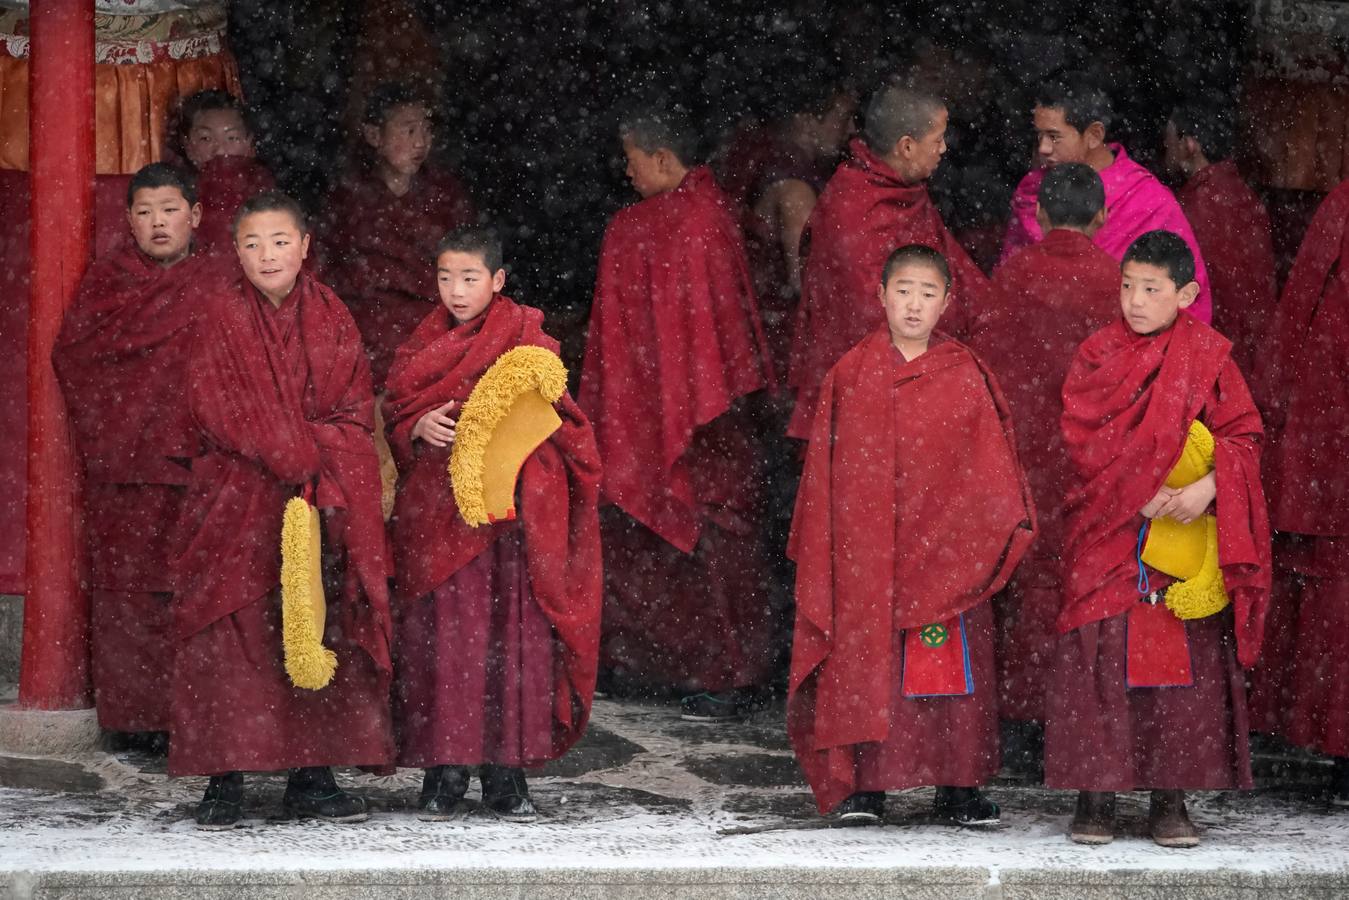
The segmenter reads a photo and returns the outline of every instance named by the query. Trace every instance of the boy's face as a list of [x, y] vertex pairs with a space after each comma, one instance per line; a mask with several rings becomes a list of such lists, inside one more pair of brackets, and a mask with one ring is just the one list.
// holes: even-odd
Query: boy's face
[[185, 151], [191, 163], [198, 169], [212, 158], [222, 156], [255, 156], [252, 138], [239, 112], [233, 109], [210, 109], [199, 112], [195, 115], [187, 136]]
[[1036, 106], [1033, 112], [1033, 121], [1037, 139], [1037, 155], [1041, 165], [1046, 167], [1064, 163], [1085, 163], [1090, 146], [1087, 135], [1067, 123], [1062, 109]]
[[1166, 268], [1130, 260], [1122, 266], [1121, 303], [1122, 313], [1131, 330], [1139, 334], [1153, 334], [1170, 326], [1176, 320], [1179, 310], [1191, 305], [1197, 297], [1199, 286], [1194, 280], [1183, 286], [1176, 285]]
[[250, 214], [240, 221], [235, 240], [237, 252], [245, 277], [277, 306], [290, 293], [293, 288], [309, 248], [310, 236], [301, 232], [299, 224], [288, 211], [270, 210]]
[[636, 145], [629, 136], [623, 135], [622, 147], [627, 163], [625, 174], [638, 194], [644, 199], [664, 193], [678, 187], [683, 175], [672, 152], [661, 147], [649, 153]]
[[482, 254], [451, 250], [441, 254], [437, 259], [437, 279], [439, 295], [444, 305], [458, 325], [469, 322], [484, 312], [494, 296], [504, 288], [506, 274], [504, 269], [489, 271]]
[[878, 286], [878, 295], [884, 306], [889, 327], [892, 337], [915, 342], [927, 341], [948, 304], [948, 295], [944, 277], [935, 267], [921, 262], [907, 262], [896, 267], [885, 284]]
[[390, 111], [381, 127], [365, 126], [365, 139], [376, 151], [385, 165], [402, 175], [411, 176], [418, 172], [428, 157], [432, 142], [432, 133], [429, 110], [421, 104], [404, 104], [396, 107]]
[[127, 215], [133, 237], [141, 251], [166, 268], [189, 256], [193, 231], [200, 223], [202, 212], [201, 204], [188, 204], [179, 188], [170, 186], [137, 189], [128, 208]]

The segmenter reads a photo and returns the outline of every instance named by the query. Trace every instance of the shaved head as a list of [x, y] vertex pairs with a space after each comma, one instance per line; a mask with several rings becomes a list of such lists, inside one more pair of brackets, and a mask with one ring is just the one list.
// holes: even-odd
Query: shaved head
[[868, 147], [876, 154], [888, 154], [900, 140], [906, 136], [919, 141], [932, 130], [938, 116], [946, 107], [945, 103], [934, 94], [917, 88], [900, 85], [889, 85], [875, 94], [868, 105], [862, 135]]

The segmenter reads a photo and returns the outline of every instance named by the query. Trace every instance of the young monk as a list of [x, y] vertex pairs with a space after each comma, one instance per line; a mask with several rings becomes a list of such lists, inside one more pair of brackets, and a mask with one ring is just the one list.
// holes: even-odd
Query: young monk
[[443, 821], [463, 815], [471, 767], [479, 767], [483, 806], [504, 819], [525, 822], [536, 818], [523, 770], [563, 755], [585, 730], [596, 676], [602, 584], [598, 523], [599, 459], [590, 425], [568, 394], [556, 403], [563, 425], [525, 461], [517, 482], [517, 518], [473, 528], [461, 516], [446, 472], [461, 407], [487, 368], [514, 347], [537, 346], [558, 353], [559, 344], [542, 331], [543, 313], [502, 296], [506, 276], [500, 239], [490, 229], [467, 225], [447, 234], [436, 248], [437, 282], [442, 304], [421, 323], [395, 357], [384, 402], [390, 443], [402, 474], [392, 533], [397, 575], [395, 709], [399, 764], [426, 769], [419, 804], [422, 820]]
[[467, 191], [452, 174], [428, 162], [434, 144], [429, 105], [406, 85], [391, 83], [375, 88], [366, 103], [361, 131], [366, 157], [336, 185], [326, 202], [318, 233], [324, 276], [351, 309], [370, 359], [376, 393], [381, 393], [395, 351], [435, 307], [433, 268], [435, 243], [449, 230], [473, 221], [474, 213]]
[[1043, 232], [1035, 217], [1039, 184], [1048, 168], [1067, 162], [1086, 163], [1099, 173], [1105, 186], [1107, 215], [1105, 224], [1094, 236], [1096, 245], [1118, 260], [1137, 237], [1150, 230], [1164, 229], [1182, 236], [1196, 258], [1196, 279], [1201, 291], [1186, 313], [1208, 323], [1212, 313], [1209, 281], [1202, 254], [1186, 218], [1174, 196], [1147, 169], [1130, 159], [1122, 144], [1108, 142], [1108, 132], [1113, 116], [1108, 94], [1083, 74], [1073, 73], [1040, 86], [1033, 111], [1033, 125], [1036, 135], [1036, 165], [1017, 186], [1011, 205], [1011, 217], [1001, 255], [1004, 261], [1020, 248], [1043, 239]]
[[[1118, 317], [1120, 276], [1117, 262], [1091, 242], [1106, 220], [1104, 190], [1100, 176], [1088, 165], [1068, 162], [1049, 170], [1040, 184], [1037, 216], [1046, 235], [1043, 240], [1020, 250], [994, 274], [993, 287], [973, 326], [970, 343], [1000, 380], [1017, 426], [1018, 446], [1040, 517], [1040, 537], [994, 605], [998, 620], [999, 674], [1002, 718], [1016, 722], [1043, 722], [1043, 688], [1056, 644], [1062, 543], [1061, 508], [1068, 465], [1058, 424], [1062, 411], [1061, 390], [1074, 350], [1085, 338]], [[1037, 729], [1018, 729], [1034, 742]]]
[[1243, 179], [1232, 157], [1236, 125], [1233, 115], [1222, 98], [1202, 97], [1183, 101], [1172, 113], [1165, 130], [1165, 164], [1187, 180], [1176, 196], [1192, 228], [1209, 270], [1214, 300], [1212, 326], [1233, 342], [1233, 358], [1242, 372], [1251, 372], [1267, 325], [1277, 303], [1275, 263], [1269, 216], [1262, 201]]
[[882, 310], [874, 301], [874, 276], [894, 247], [917, 242], [942, 252], [952, 269], [952, 290], [942, 330], [957, 338], [966, 338], [970, 315], [988, 282], [946, 229], [924, 185], [944, 155], [947, 108], [934, 94], [892, 84], [878, 91], [867, 108], [861, 138], [850, 142], [851, 158], [841, 164], [821, 194], [806, 228], [807, 255], [792, 345], [789, 382], [797, 398], [788, 433], [793, 438], [808, 439], [818, 390], [830, 366], [882, 321]]
[[1302, 244], [1261, 349], [1265, 359], [1256, 380], [1271, 439], [1264, 474], [1276, 536], [1274, 594], [1267, 634], [1268, 647], [1252, 677], [1252, 726], [1335, 758], [1330, 797], [1336, 806], [1349, 806], [1349, 655], [1344, 651], [1349, 637], [1349, 473], [1342, 456], [1349, 429], [1349, 318], [1349, 181], [1334, 189], [1319, 206]]
[[198, 189], [203, 209], [202, 220], [198, 233], [198, 243], [206, 249], [231, 253], [232, 237], [231, 229], [236, 212], [245, 199], [276, 186], [272, 174], [256, 157], [253, 136], [244, 105], [238, 98], [219, 90], [205, 90], [184, 98], [178, 117], [176, 137], [178, 153], [196, 170]]
[[629, 178], [643, 199], [614, 216], [603, 241], [578, 402], [592, 422], [604, 468], [601, 519], [607, 579], [600, 664], [621, 681], [684, 692], [683, 716], [703, 722], [741, 717], [753, 690], [767, 681], [776, 649], [759, 525], [761, 451], [750, 396], [770, 385], [771, 371], [738, 225], [709, 168], [694, 163], [698, 135], [681, 113], [658, 110], [628, 119], [619, 129]]
[[[1150, 833], [1162, 847], [1194, 847], [1200, 838], [1185, 809], [1184, 789], [1238, 789], [1251, 787], [1245, 690], [1240, 667], [1253, 665], [1260, 651], [1269, 587], [1269, 528], [1259, 477], [1261, 422], [1245, 382], [1230, 356], [1230, 342], [1193, 317], [1178, 314], [1198, 296], [1193, 257], [1182, 237], [1158, 230], [1141, 236], [1123, 256], [1119, 319], [1092, 335], [1078, 350], [1063, 387], [1063, 438], [1073, 469], [1065, 506], [1067, 520], [1063, 600], [1058, 622], [1061, 634], [1047, 696], [1046, 785], [1080, 790], [1069, 837], [1078, 843], [1103, 844], [1113, 839], [1115, 792], [1151, 788]], [[1154, 546], [1190, 523], [1200, 526], [1194, 570], [1163, 562], [1167, 545]]]
[[52, 355], [84, 469], [83, 522], [91, 606], [92, 677], [99, 723], [106, 730], [122, 732], [167, 732], [169, 725], [168, 697], [172, 662], [169, 562], [172, 528], [190, 476], [186, 462], [195, 443], [182, 389], [192, 329], [201, 309], [194, 294], [210, 267], [204, 254], [194, 253], [193, 236], [202, 214], [191, 174], [166, 164], [155, 162], [132, 176], [127, 193], [127, 219], [134, 242], [120, 246], [92, 264], [71, 307], [67, 311]]
[[[174, 622], [177, 645], [171, 703], [169, 774], [212, 776], [195, 818], [201, 829], [229, 829], [241, 820], [242, 771], [292, 770], [282, 804], [289, 814], [343, 822], [365, 819], [365, 801], [338, 788], [331, 765], [383, 766], [393, 760], [389, 707], [390, 628], [378, 466], [372, 438], [373, 402], [368, 366], [354, 325], [342, 301], [301, 267], [311, 244], [303, 212], [291, 197], [271, 191], [244, 202], [234, 226], [241, 275], [200, 291], [203, 318], [188, 361], [187, 402], [200, 442], [179, 530], [182, 549], [175, 562]], [[298, 495], [322, 511], [323, 576], [327, 603], [322, 643], [335, 654], [336, 670], [327, 686], [308, 690], [293, 685], [284, 662], [280, 592], [282, 511]]]
[[886, 320], [831, 369], [822, 388], [798, 496], [789, 553], [797, 563], [797, 614], [788, 706], [788, 730], [822, 814], [837, 809], [843, 821], [865, 824], [881, 821], [886, 790], [938, 784], [933, 812], [939, 820], [965, 825], [990, 824], [999, 820], [999, 808], [977, 789], [1000, 769], [993, 614], [987, 601], [1007, 580], [1034, 537], [1034, 511], [1016, 453], [1009, 412], [993, 377], [966, 347], [934, 330], [949, 303], [950, 273], [944, 257], [924, 245], [905, 245], [888, 256], [875, 294]]

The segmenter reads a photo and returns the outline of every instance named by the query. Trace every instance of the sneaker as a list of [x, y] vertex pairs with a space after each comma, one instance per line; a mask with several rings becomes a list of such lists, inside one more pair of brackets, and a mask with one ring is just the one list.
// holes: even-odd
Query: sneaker
[[486, 764], [480, 768], [479, 776], [482, 783], [482, 805], [491, 813], [501, 819], [522, 824], [535, 822], [540, 815], [529, 796], [526, 778], [523, 769]]
[[233, 772], [222, 775], [211, 776], [207, 789], [196, 810], [195, 817], [196, 827], [201, 830], [212, 831], [223, 831], [237, 827], [242, 819], [242, 798], [243, 776], [241, 772]]
[[978, 788], [964, 787], [938, 786], [934, 799], [934, 819], [941, 823], [965, 827], [994, 825], [1000, 823], [1000, 808], [995, 802], [985, 797]]
[[305, 767], [291, 770], [283, 800], [283, 808], [289, 816], [301, 818], [315, 818], [338, 823], [354, 823], [366, 821], [369, 816], [367, 804], [363, 798], [349, 793], [339, 788], [329, 767]]
[[878, 825], [882, 823], [884, 814], [885, 793], [879, 791], [856, 792], [847, 798], [835, 809], [833, 814], [841, 824], [848, 826], [861, 826]]
[[1349, 757], [1335, 757], [1331, 786], [1330, 802], [1333, 807], [1349, 807]]
[[1149, 812], [1149, 831], [1155, 843], [1165, 848], [1192, 848], [1198, 846], [1200, 840], [1198, 830], [1189, 819], [1185, 804], [1184, 792], [1176, 790], [1152, 791]]
[[747, 713], [741, 692], [736, 690], [714, 693], [706, 692], [682, 698], [680, 702], [681, 713], [680, 718], [685, 721], [712, 723], [738, 721], [743, 719]]
[[467, 766], [453, 765], [442, 765], [426, 768], [418, 804], [420, 820], [433, 822], [452, 821], [464, 817], [472, 807], [464, 798], [469, 785], [470, 770]]
[[1070, 841], [1086, 845], [1103, 845], [1111, 843], [1114, 837], [1115, 813], [1115, 794], [1111, 792], [1079, 791], [1075, 813], [1069, 832]]

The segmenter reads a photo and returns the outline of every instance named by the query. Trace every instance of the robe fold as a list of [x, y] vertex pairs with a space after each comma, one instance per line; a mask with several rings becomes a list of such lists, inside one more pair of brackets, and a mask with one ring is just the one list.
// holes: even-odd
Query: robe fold
[[1069, 472], [1059, 422], [1062, 412], [1061, 388], [1078, 344], [1119, 316], [1120, 275], [1118, 263], [1079, 232], [1054, 228], [1040, 242], [1022, 249], [996, 271], [985, 307], [979, 311], [969, 342], [1000, 381], [1015, 423], [1019, 457], [1026, 471], [1039, 520], [1039, 536], [1002, 593], [993, 599], [998, 630], [1000, 706], [1003, 718], [1020, 721], [1042, 721], [1045, 686], [1058, 640], [1056, 624], [1062, 582], [1060, 557], [1064, 538], [1062, 506]]
[[[169, 769], [175, 775], [319, 765], [386, 765], [393, 755], [388, 700], [391, 631], [378, 466], [372, 437], [373, 402], [368, 369], [352, 319], [340, 300], [308, 272], [301, 272], [295, 287], [278, 309], [243, 279], [228, 282], [201, 299], [205, 310], [189, 360], [186, 397], [201, 444], [180, 524], [182, 542], [174, 564], [176, 654]], [[337, 653], [335, 681], [317, 692], [294, 688], [284, 672], [280, 628], [280, 535], [284, 505], [310, 486], [322, 517], [327, 620], [323, 643]]]
[[987, 279], [945, 227], [923, 184], [908, 185], [863, 142], [856, 139], [850, 145], [851, 157], [840, 165], [820, 195], [801, 240], [805, 255], [801, 296], [794, 325], [789, 382], [797, 400], [787, 435], [804, 440], [809, 438], [816, 399], [826, 373], [848, 351], [884, 320], [884, 309], [876, 294], [886, 258], [898, 247], [916, 242], [943, 253], [952, 272], [950, 303], [938, 326], [956, 339], [964, 339], [987, 290]]
[[186, 464], [196, 443], [182, 390], [193, 327], [201, 310], [195, 296], [209, 278], [222, 276], [221, 267], [197, 253], [165, 269], [130, 243], [108, 253], [91, 266], [65, 316], [51, 358], [64, 394], [84, 478], [81, 510], [92, 618], [91, 647], [96, 708], [101, 727], [119, 732], [168, 729], [168, 684], [172, 663], [168, 570], [174, 521], [190, 474]]
[[[799, 491], [789, 552], [797, 564], [797, 612], [788, 701], [788, 735], [823, 813], [857, 790], [906, 787], [918, 783], [978, 784], [997, 771], [997, 708], [991, 624], [985, 601], [1002, 588], [1034, 538], [1035, 518], [1029, 489], [1018, 462], [1008, 409], [992, 375], [961, 343], [945, 339], [909, 363], [893, 347], [883, 325], [842, 358], [825, 379]], [[970, 652], [976, 679], [970, 697], [896, 698], [902, 667], [899, 633], [963, 614], [973, 635]], [[893, 745], [916, 748], [905, 762]], [[910, 726], [928, 729], [917, 735], [899, 730]], [[895, 705], [926, 713], [895, 713]]]
[[1235, 163], [1229, 160], [1211, 164], [1190, 178], [1176, 195], [1206, 261], [1213, 297], [1212, 326], [1233, 342], [1232, 358], [1242, 373], [1253, 373], [1268, 323], [1273, 316], [1277, 301], [1276, 273], [1270, 218], [1261, 199], [1242, 179]]
[[[751, 395], [771, 386], [773, 377], [740, 232], [729, 203], [705, 166], [691, 170], [677, 188], [620, 210], [604, 235], [578, 403], [592, 421], [604, 470], [600, 501], [622, 512], [601, 516], [607, 566], [602, 664], [645, 682], [706, 690], [751, 686], [767, 676], [769, 661], [760, 653], [728, 681], [721, 665], [701, 672], [675, 654], [638, 650], [695, 641], [704, 648], [698, 659], [734, 658], [772, 641], [763, 631], [771, 628], [758, 523], [761, 513], [756, 468], [762, 455]], [[648, 597], [645, 585], [686, 584], [678, 596]]]
[[196, 238], [202, 249], [224, 253], [232, 258], [232, 226], [234, 217], [241, 205], [253, 195], [276, 188], [275, 180], [270, 171], [256, 158], [241, 156], [218, 156], [207, 161], [197, 172], [197, 184], [199, 200], [203, 208], [202, 219], [196, 233]]
[[[1106, 206], [1106, 222], [1093, 238], [1095, 244], [1118, 261], [1136, 238], [1151, 230], [1162, 229], [1172, 232], [1183, 238], [1194, 254], [1196, 265], [1196, 280], [1200, 287], [1198, 298], [1186, 311], [1206, 324], [1213, 317], [1213, 299], [1204, 255], [1187, 218], [1176, 198], [1150, 171], [1130, 158], [1122, 144], [1110, 143], [1109, 148], [1115, 155], [1114, 162], [1099, 173], [1105, 188]], [[1029, 171], [1016, 188], [1011, 205], [1011, 218], [1004, 241], [1001, 260], [1005, 261], [1021, 248], [1042, 239], [1042, 231], [1036, 219], [1039, 189], [1046, 170], [1040, 168]]]
[[434, 251], [439, 240], [451, 229], [474, 221], [473, 205], [465, 188], [452, 174], [427, 166], [416, 175], [403, 197], [394, 195], [375, 171], [360, 172], [341, 181], [327, 198], [316, 235], [323, 277], [347, 304], [357, 325], [370, 360], [376, 393], [381, 393], [396, 350], [438, 303]]
[[[1046, 781], [1052, 787], [1103, 790], [1245, 787], [1250, 784], [1245, 697], [1239, 666], [1251, 667], [1259, 656], [1270, 587], [1270, 531], [1259, 473], [1262, 424], [1244, 381], [1230, 358], [1230, 342], [1192, 317], [1180, 316], [1172, 326], [1155, 335], [1136, 335], [1121, 318], [1090, 337], [1079, 349], [1064, 385], [1062, 429], [1073, 476], [1065, 503], [1067, 527], [1063, 600], [1058, 622], [1061, 635], [1047, 699]], [[1185, 623], [1194, 682], [1188, 687], [1128, 688], [1125, 679], [1127, 613], [1140, 601], [1137, 545], [1142, 509], [1155, 495], [1181, 455], [1191, 421], [1200, 420], [1214, 436], [1219, 566], [1232, 605], [1219, 614]], [[1171, 580], [1149, 569], [1150, 589], [1157, 590]], [[1185, 748], [1187, 760], [1174, 759], [1176, 747]]]
[[411, 437], [423, 414], [452, 400], [465, 401], [482, 375], [502, 354], [518, 346], [540, 346], [556, 353], [559, 345], [542, 330], [543, 313], [498, 295], [479, 318], [457, 325], [443, 307], [434, 308], [399, 350], [390, 372], [384, 405], [389, 441], [401, 473], [392, 530], [397, 576], [397, 659], [394, 699], [400, 765], [487, 764], [533, 766], [561, 756], [585, 732], [596, 676], [602, 581], [597, 511], [601, 467], [590, 424], [566, 394], [556, 406], [564, 424], [525, 461], [517, 480], [517, 520], [471, 528], [459, 516], [447, 470], [451, 447], [437, 448]]

